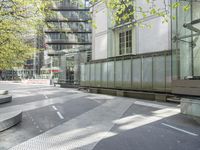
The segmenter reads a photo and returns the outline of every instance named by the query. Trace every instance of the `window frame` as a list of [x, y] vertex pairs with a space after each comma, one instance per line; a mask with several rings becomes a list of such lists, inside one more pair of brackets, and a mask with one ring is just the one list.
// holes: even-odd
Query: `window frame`
[[118, 50], [118, 54], [119, 56], [124, 55], [134, 54], [133, 53], [133, 29], [131, 28], [129, 28], [125, 30], [119, 30], [117, 34], [118, 35], [117, 38]]

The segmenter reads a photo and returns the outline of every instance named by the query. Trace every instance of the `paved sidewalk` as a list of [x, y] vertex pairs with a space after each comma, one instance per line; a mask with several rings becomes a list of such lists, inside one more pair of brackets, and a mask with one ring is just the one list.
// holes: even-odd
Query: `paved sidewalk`
[[45, 99], [40, 101], [32, 102], [24, 104], [22, 104], [11, 106], [6, 107], [2, 108], [0, 108], [0, 113], [5, 113], [9, 110], [10, 111], [20, 110], [24, 111], [28, 111], [40, 108], [51, 105], [59, 103], [64, 103], [71, 100], [85, 96], [87, 94], [82, 93], [82, 94], [71, 95], [59, 97], [60, 98]]
[[80, 148], [83, 149], [92, 150], [96, 144], [100, 140], [114, 135], [116, 133], [107, 132], [113, 127], [114, 123], [112, 121], [119, 118], [133, 103], [132, 101], [125, 101], [124, 100], [123, 105], [120, 100], [111, 100], [106, 103], [92, 110], [57, 127], [39, 136], [19, 145], [11, 149], [12, 150], [25, 150], [30, 149], [28, 150], [50, 149], [59, 150]]
[[134, 104], [156, 108], [162, 108], [159, 112], [158, 110], [159, 115], [155, 115], [139, 122], [138, 122], [131, 126], [131, 128], [135, 128], [170, 116], [177, 114], [180, 112], [178, 108], [169, 108], [166, 106], [151, 103], [143, 102], [122, 98], [117, 98], [110, 100], [104, 104], [71, 120], [36, 137], [14, 147], [10, 150], [40, 150], [72, 150], [76, 149], [87, 150], [92, 150], [98, 142], [102, 140], [116, 135], [117, 133], [110, 131], [113, 126], [118, 123], [123, 122], [123, 118], [122, 120], [119, 119], [127, 110], [130, 106]]
[[175, 104], [157, 102], [141, 100], [130, 98], [110, 96], [98, 94], [85, 93], [74, 89], [63, 89], [55, 87], [41, 86], [18, 84], [1, 84], [0, 89], [8, 89], [13, 96], [13, 101], [8, 104], [4, 104], [0, 106], [0, 114], [10, 110], [22, 109], [23, 111], [22, 122], [16, 126], [0, 133], [0, 150], [79, 150], [153, 150], [157, 149], [168, 150], [200, 150], [200, 125], [190, 118], [181, 114], [179, 106]]

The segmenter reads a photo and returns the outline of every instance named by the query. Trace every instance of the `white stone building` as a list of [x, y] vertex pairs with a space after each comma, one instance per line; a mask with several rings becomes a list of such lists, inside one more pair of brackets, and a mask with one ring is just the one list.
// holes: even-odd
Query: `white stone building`
[[[93, 8], [93, 20], [96, 24], [98, 28], [93, 29], [92, 50], [92, 61], [82, 66], [82, 86], [96, 87], [107, 88], [124, 89], [148, 91], [154, 91], [171, 92], [171, 39], [171, 23], [162, 23], [162, 17], [159, 17], [150, 15], [145, 18], [139, 18], [138, 21], [141, 21], [145, 24], [151, 25], [151, 28], [143, 28], [136, 26], [131, 26], [127, 24], [129, 23], [118, 25], [120, 26], [113, 25], [111, 12], [108, 9], [103, 3], [97, 3]], [[159, 7], [164, 8], [165, 4], [169, 4], [168, 0], [164, 1], [159, 1]], [[144, 8], [145, 0], [138, 0], [138, 6], [140, 5]]]

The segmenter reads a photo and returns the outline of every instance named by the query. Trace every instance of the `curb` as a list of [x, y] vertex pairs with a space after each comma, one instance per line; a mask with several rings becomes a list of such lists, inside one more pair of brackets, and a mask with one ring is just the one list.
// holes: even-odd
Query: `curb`
[[11, 112], [3, 114], [1, 114], [0, 119], [0, 132], [10, 128], [11, 127], [19, 123], [20, 121], [21, 123], [22, 117], [22, 111], [14, 111], [16, 112]]

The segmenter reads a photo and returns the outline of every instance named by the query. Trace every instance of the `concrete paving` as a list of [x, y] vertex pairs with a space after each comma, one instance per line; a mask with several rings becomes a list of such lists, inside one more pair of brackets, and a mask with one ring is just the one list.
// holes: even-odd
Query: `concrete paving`
[[12, 150], [24, 150], [22, 149], [37, 150], [41, 149], [44, 150], [76, 150], [147, 150], [153, 150], [157, 149], [168, 150], [200, 150], [200, 125], [192, 119], [186, 116], [180, 114], [180, 109], [178, 105], [165, 103], [145, 101], [135, 99], [85, 93], [74, 89], [61, 89], [57, 87], [53, 87], [34, 85], [35, 86], [28, 85], [3, 83], [0, 88], [8, 89], [13, 94], [13, 102], [10, 104], [3, 104], [0, 108], [0, 115], [7, 110], [23, 109], [22, 122], [16, 126], [0, 133], [0, 150], [5, 150], [10, 148]]

